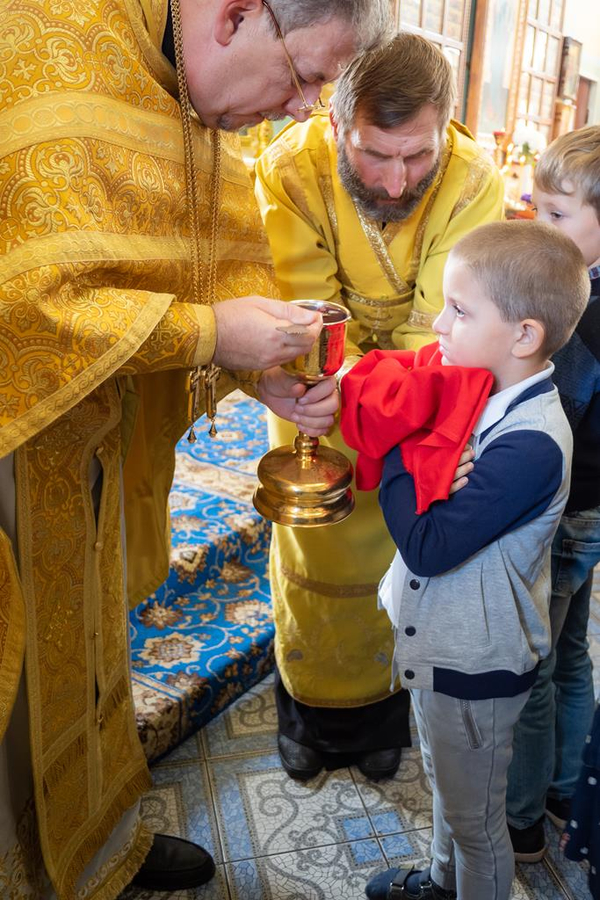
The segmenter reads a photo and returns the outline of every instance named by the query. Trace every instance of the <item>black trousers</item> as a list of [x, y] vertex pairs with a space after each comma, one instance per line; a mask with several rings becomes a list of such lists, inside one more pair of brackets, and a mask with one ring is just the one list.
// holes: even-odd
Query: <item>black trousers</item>
[[358, 707], [312, 707], [295, 700], [287, 691], [276, 667], [275, 674], [275, 692], [279, 732], [299, 743], [325, 753], [359, 754], [376, 750], [411, 746], [409, 719], [410, 696], [408, 691], [403, 689], [378, 702]]

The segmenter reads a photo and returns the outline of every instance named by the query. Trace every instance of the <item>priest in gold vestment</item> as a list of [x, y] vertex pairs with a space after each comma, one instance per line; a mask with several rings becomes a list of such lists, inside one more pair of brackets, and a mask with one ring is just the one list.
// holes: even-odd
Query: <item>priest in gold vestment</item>
[[[341, 302], [352, 312], [345, 368], [372, 347], [414, 349], [433, 340], [432, 323], [442, 306], [442, 272], [448, 251], [459, 238], [477, 225], [503, 216], [503, 186], [499, 172], [464, 127], [450, 118], [454, 100], [451, 68], [442, 53], [423, 38], [407, 33], [396, 36], [388, 46], [356, 60], [337, 83], [330, 114], [314, 114], [308, 122], [286, 126], [257, 162], [255, 188], [271, 244], [281, 296], [287, 299], [312, 298]], [[393, 639], [386, 613], [377, 609], [377, 586], [396, 551], [379, 510], [377, 492], [356, 492], [356, 509], [343, 523], [316, 529], [275, 527], [271, 551], [271, 577], [276, 627], [277, 698], [280, 756], [290, 776], [303, 779], [316, 774], [323, 767], [356, 762], [364, 775], [376, 779], [393, 775], [400, 761], [401, 747], [409, 744], [407, 691], [390, 692]], [[293, 431], [288, 424], [270, 415], [270, 439], [274, 446], [293, 443]], [[322, 441], [354, 458], [336, 428]]]
[[[224, 133], [273, 115], [306, 118], [325, 78], [334, 78], [365, 40], [376, 42], [386, 23], [386, 1], [336, 3], [326, 12], [300, 0], [242, 0], [86, 0], [1, 0], [0, 65], [0, 746], [0, 896], [16, 900], [113, 900], [134, 877], [151, 890], [172, 890], [200, 885], [215, 872], [210, 854], [190, 842], [148, 834], [140, 820], [139, 799], [151, 781], [136, 731], [129, 677], [127, 598], [134, 604], [156, 588], [168, 573], [168, 494], [173, 473], [175, 444], [189, 423], [188, 372], [196, 366], [224, 366], [216, 394], [242, 384], [278, 411], [318, 433], [332, 421], [336, 403], [332, 383], [312, 402], [278, 364], [308, 350], [320, 327], [319, 317], [276, 300], [268, 247], [235, 137]], [[305, 336], [287, 334], [282, 319], [307, 324]], [[202, 378], [214, 390], [214, 369], [203, 369]], [[310, 15], [319, 27], [318, 42], [312, 36]]]

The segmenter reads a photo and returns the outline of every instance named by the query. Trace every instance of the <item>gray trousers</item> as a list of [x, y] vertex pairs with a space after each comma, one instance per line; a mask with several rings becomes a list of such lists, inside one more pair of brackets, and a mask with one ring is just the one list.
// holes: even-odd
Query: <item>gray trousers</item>
[[454, 698], [428, 690], [411, 690], [424, 767], [433, 791], [433, 832], [431, 878], [443, 888], [456, 891], [459, 900], [509, 900], [514, 873], [514, 856], [506, 821], [506, 800], [507, 772], [512, 756], [513, 729], [528, 698], [529, 691], [512, 698], [499, 698], [470, 701]]

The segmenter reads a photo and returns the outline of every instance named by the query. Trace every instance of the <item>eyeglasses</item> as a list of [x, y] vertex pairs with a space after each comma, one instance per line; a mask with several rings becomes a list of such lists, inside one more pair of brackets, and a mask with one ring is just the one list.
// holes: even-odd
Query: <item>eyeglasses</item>
[[266, 0], [262, 0], [262, 4], [267, 10], [270, 16], [278, 38], [281, 42], [295, 87], [302, 102], [298, 109], [301, 112], [311, 112], [315, 110], [324, 108], [324, 104], [319, 97], [313, 104], [308, 102], [301, 86], [300, 79], [286, 46], [281, 28], [275, 15], [270, 5]]

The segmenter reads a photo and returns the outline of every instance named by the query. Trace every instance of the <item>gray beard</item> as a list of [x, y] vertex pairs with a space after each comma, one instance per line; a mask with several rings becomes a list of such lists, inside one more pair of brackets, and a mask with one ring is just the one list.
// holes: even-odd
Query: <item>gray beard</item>
[[343, 186], [358, 207], [370, 218], [379, 222], [396, 222], [406, 220], [419, 205], [423, 197], [435, 179], [440, 165], [440, 156], [436, 161], [431, 169], [412, 190], [405, 190], [400, 198], [396, 202], [381, 204], [380, 200], [390, 200], [389, 196], [385, 189], [367, 188], [357, 174], [350, 161], [341, 141], [338, 145], [338, 175]]

